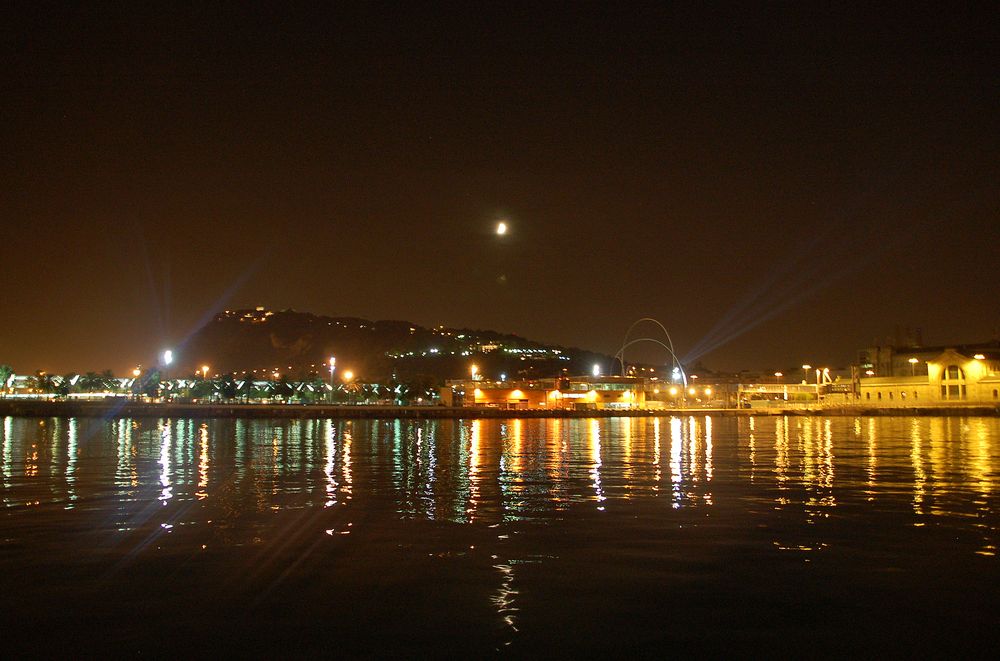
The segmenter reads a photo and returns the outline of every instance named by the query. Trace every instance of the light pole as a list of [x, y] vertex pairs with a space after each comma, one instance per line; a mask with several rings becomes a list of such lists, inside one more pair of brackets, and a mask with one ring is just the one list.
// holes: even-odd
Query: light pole
[[[163, 376], [162, 374], [161, 388], [162, 390], [162, 382], [166, 382], [169, 386], [169, 370], [170, 366], [173, 362], [174, 357], [172, 349], [167, 349], [162, 352]], [[172, 389], [170, 391], [172, 394]]]
[[774, 376], [776, 380], [775, 382], [776, 384], [780, 382], [780, 378], [783, 376], [783, 372], [778, 371], [774, 373]]
[[330, 395], [329, 397], [331, 404], [332, 402], [334, 386], [334, 374], [336, 367], [336, 358], [332, 356], [329, 358], [330, 382]]
[[911, 377], [915, 376], [915, 365], [919, 362], [917, 358], [916, 357], [912, 357], [908, 359], [908, 361], [911, 367]]
[[471, 379], [474, 381], [480, 380], [478, 375], [479, 369], [477, 365], [473, 364], [470, 368]]
[[347, 370], [343, 372], [342, 377], [344, 381], [349, 393], [349, 403], [353, 404], [354, 397], [353, 386], [351, 382], [355, 376], [351, 370]]
[[804, 376], [803, 380], [803, 384], [807, 383], [808, 379], [808, 373], [812, 366], [808, 364], [803, 364], [802, 367]]

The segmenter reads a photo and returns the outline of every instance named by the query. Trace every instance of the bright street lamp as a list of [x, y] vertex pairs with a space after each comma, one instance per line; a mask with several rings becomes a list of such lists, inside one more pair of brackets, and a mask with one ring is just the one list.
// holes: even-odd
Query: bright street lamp
[[595, 378], [596, 377], [600, 376], [600, 365], [596, 363], [595, 363], [592, 368], [592, 374]]
[[470, 372], [472, 380], [474, 381], [478, 380], [478, 372], [479, 370], [477, 365], [473, 364], [470, 368]]
[[207, 379], [207, 373], [209, 370], [209, 366], [207, 365], [203, 365], [201, 369], [202, 375], [203, 375], [202, 379]]
[[336, 367], [336, 357], [331, 356], [328, 361], [330, 373], [330, 386], [331, 390], [330, 395], [331, 401], [333, 396], [334, 382], [334, 374]]
[[919, 362], [917, 358], [916, 357], [912, 357], [908, 359], [908, 361], [911, 366], [911, 377], [916, 375], [915, 374], [915, 365]]
[[170, 366], [173, 361], [173, 350], [168, 349], [163, 352], [162, 357], [162, 361], [164, 366]]

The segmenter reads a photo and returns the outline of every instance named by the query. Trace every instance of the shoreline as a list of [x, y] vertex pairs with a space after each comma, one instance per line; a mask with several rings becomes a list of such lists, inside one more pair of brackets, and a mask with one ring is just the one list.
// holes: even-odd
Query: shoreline
[[710, 415], [728, 417], [755, 416], [944, 416], [1000, 416], [1000, 407], [976, 406], [957, 407], [875, 408], [857, 407], [801, 408], [715, 409], [708, 408], [666, 409], [579, 410], [561, 409], [509, 409], [474, 407], [415, 406], [224, 404], [152, 403], [130, 401], [88, 402], [22, 400], [2, 399], [0, 403], [0, 416], [39, 417], [164, 418], [281, 418], [296, 419], [319, 418], [352, 419], [466, 419], [672, 417], [680, 415]]

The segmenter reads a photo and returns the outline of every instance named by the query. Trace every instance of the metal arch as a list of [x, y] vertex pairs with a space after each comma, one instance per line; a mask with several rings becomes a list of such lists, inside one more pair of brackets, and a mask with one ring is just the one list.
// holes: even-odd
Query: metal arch
[[[623, 345], [615, 356], [620, 361], [622, 372], [622, 376], [625, 376], [626, 369], [624, 361], [624, 350], [634, 342], [629, 342], [629, 336], [636, 326], [644, 322], [651, 322], [658, 326], [665, 336], [669, 346], [660, 344], [670, 352], [675, 366], [679, 368], [684, 378], [686, 386], [686, 375], [681, 364], [674, 351], [672, 340], [669, 333], [663, 324], [656, 319], [648, 317], [644, 317], [637, 320], [629, 327], [623, 339]], [[653, 338], [643, 338], [654, 341]]]
[[634, 330], [635, 327], [644, 322], [651, 322], [657, 325], [663, 332], [667, 339], [672, 355], [674, 351], [671, 337], [670, 337], [669, 333], [663, 324], [654, 318], [645, 317], [639, 319], [632, 324], [626, 332], [623, 341], [623, 345], [628, 342], [630, 333]]
[[665, 348], [670, 354], [675, 364], [678, 368], [681, 374], [684, 387], [688, 384], [686, 373], [683, 367], [671, 347], [664, 343], [653, 338], [647, 338], [637, 338], [624, 344], [614, 358], [618, 359], [622, 366], [622, 376], [625, 377], [625, 366], [623, 358], [624, 351], [627, 347], [640, 342], [653, 342]]

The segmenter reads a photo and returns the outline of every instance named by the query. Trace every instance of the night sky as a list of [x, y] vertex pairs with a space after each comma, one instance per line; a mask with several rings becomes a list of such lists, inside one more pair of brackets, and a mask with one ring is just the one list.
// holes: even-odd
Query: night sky
[[[750, 7], [570, 3], [365, 4], [341, 12], [319, 5], [97, 3], [93, 6], [31, 2], [6, 4], [0, 19], [0, 219], [0, 362], [27, 371], [124, 370], [183, 340], [219, 309], [254, 306], [515, 332], [537, 340], [613, 353], [633, 319], [655, 316], [669, 328], [680, 356], [720, 369], [787, 367], [802, 362], [848, 364], [859, 348], [892, 335], [897, 325], [922, 328], [925, 344], [988, 341], [1000, 325], [998, 195], [1000, 140], [997, 11], [964, 9], [955, 3], [870, 12], [855, 4], [801, 3]], [[504, 238], [492, 233], [501, 218], [511, 227]]]

